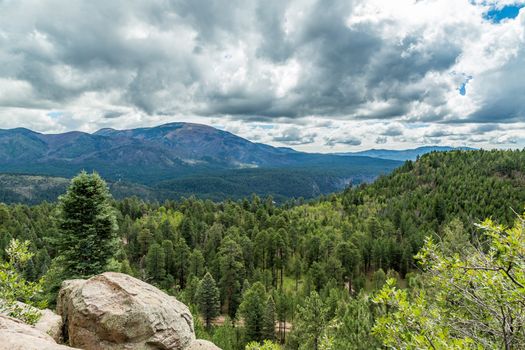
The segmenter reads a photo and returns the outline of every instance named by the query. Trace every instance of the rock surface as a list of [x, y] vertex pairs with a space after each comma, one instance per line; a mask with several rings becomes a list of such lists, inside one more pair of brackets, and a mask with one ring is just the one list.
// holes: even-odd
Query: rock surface
[[62, 328], [63, 324], [62, 321], [62, 317], [56, 314], [50, 310], [46, 309], [41, 311], [41, 316], [37, 323], [35, 324], [35, 328], [49, 335], [58, 343], [62, 343]]
[[189, 347], [185, 350], [222, 350], [214, 344], [208, 341], [204, 340], [195, 340], [195, 341], [191, 343]]
[[[62, 318], [49, 309], [40, 310], [30, 305], [21, 302], [17, 302], [18, 306], [25, 310], [36, 312], [40, 312], [41, 315], [38, 321], [35, 325], [35, 328], [41, 331], [46, 334], [50, 335], [56, 342], [61, 343], [62, 341]], [[0, 313], [5, 316], [9, 316], [6, 314]]]
[[21, 321], [6, 316], [0, 315], [0, 350], [72, 350], [73, 348], [66, 346], [57, 344], [52, 337], [48, 335], [36, 328], [26, 324]]
[[[61, 315], [66, 327], [64, 336], [70, 345], [89, 350], [130, 350], [141, 349], [178, 350], [187, 349], [195, 340], [192, 316], [187, 306], [156, 288], [146, 283], [125, 274], [109, 272], [84, 280], [70, 280], [63, 283], [57, 301], [57, 312]], [[201, 349], [215, 349], [210, 347]]]

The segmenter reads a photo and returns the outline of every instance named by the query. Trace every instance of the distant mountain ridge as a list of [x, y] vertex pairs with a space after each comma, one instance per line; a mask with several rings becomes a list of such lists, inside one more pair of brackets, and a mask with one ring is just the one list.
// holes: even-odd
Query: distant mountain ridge
[[436, 146], [435, 146], [423, 146], [418, 148], [410, 149], [399, 150], [381, 149], [372, 149], [363, 151], [353, 152], [337, 153], [338, 155], [349, 156], [362, 156], [402, 161], [411, 160], [416, 160], [418, 156], [433, 152], [442, 152], [458, 150], [476, 150], [475, 148], [465, 147]]
[[152, 144], [159, 148], [165, 149], [182, 160], [190, 163], [202, 161], [211, 162], [238, 167], [256, 167], [288, 162], [281, 157], [297, 152], [293, 150], [278, 148], [258, 143], [254, 143], [228, 132], [205, 125], [199, 124], [175, 122], [150, 128], [142, 128], [123, 130], [117, 130], [108, 128], [97, 131], [93, 135], [117, 138], [141, 140]]
[[[218, 200], [229, 197], [237, 198], [252, 192], [263, 195], [270, 194], [283, 199], [294, 197], [311, 197], [340, 190], [349, 185], [372, 181], [379, 175], [389, 172], [401, 164], [399, 161], [359, 156], [345, 156], [299, 152], [289, 148], [281, 148], [252, 142], [228, 132], [204, 125], [187, 123], [168, 123], [160, 126], [125, 130], [102, 129], [92, 134], [75, 131], [58, 134], [44, 134], [21, 128], [0, 131], [0, 173], [52, 176], [70, 178], [82, 170], [97, 171], [110, 182], [133, 184], [122, 189], [128, 196], [130, 188], [139, 188], [135, 184], [148, 187], [141, 193], [149, 192], [148, 197], [161, 198], [193, 194]], [[40, 185], [34, 188], [45, 188]]]

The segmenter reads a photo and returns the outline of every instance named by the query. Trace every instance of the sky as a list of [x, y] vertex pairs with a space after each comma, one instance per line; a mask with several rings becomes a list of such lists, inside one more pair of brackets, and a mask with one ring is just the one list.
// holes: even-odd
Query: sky
[[377, 148], [403, 149], [424, 145], [468, 146], [482, 148], [525, 148], [525, 1], [497, 0], [268, 0], [262, 1], [240, 0], [98, 0], [82, 1], [60, 0], [0, 0], [0, 128], [26, 127], [39, 132], [56, 133], [74, 130], [92, 132], [104, 127], [125, 128], [152, 126], [175, 121], [203, 123], [235, 133], [252, 141], [316, 152], [338, 152]]

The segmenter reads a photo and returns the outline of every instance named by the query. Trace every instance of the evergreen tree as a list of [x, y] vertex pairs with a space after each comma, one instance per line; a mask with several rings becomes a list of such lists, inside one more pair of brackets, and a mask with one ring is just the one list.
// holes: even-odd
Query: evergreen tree
[[205, 266], [205, 262], [204, 257], [201, 251], [197, 249], [194, 249], [190, 256], [189, 269], [189, 275], [191, 276], [195, 276], [199, 278], [203, 275], [205, 271], [204, 266]]
[[229, 315], [233, 320], [235, 317], [240, 303], [241, 295], [241, 281], [244, 281], [244, 276], [245, 272], [243, 263], [243, 259], [241, 247], [230, 237], [226, 237], [222, 243], [219, 252], [219, 260], [221, 276], [220, 284], [221, 288], [221, 293]]
[[206, 273], [200, 282], [197, 288], [196, 295], [196, 300], [198, 304], [199, 310], [205, 322], [206, 328], [210, 328], [212, 322], [220, 313], [220, 292], [218, 288], [214, 279], [210, 273]]
[[111, 206], [111, 196], [104, 180], [96, 173], [90, 174], [83, 172], [73, 179], [65, 195], [61, 196], [59, 200], [59, 233], [54, 241], [59, 254], [63, 259], [63, 278], [86, 278], [105, 271], [110, 260], [116, 251], [116, 239], [117, 225], [114, 210]]
[[148, 278], [152, 279], [152, 280], [160, 283], [166, 274], [165, 265], [165, 253], [162, 247], [157, 243], [153, 243], [155, 244], [151, 245], [146, 256], [146, 271]]
[[297, 321], [294, 327], [295, 336], [301, 340], [301, 344], [300, 349], [311, 349], [318, 350], [320, 345], [321, 337], [324, 331], [326, 324], [326, 310], [323, 302], [317, 292], [313, 291], [305, 300], [304, 306], [299, 308], [298, 313]]
[[280, 291], [275, 291], [273, 296], [275, 303], [275, 315], [278, 321], [278, 336], [281, 343], [285, 343], [286, 329], [286, 321], [289, 310], [293, 312], [290, 303], [292, 301], [290, 297], [282, 290], [278, 290]]
[[150, 245], [153, 243], [154, 239], [153, 235], [149, 229], [147, 228], [142, 228], [138, 234], [137, 239], [140, 248], [140, 252], [141, 256], [146, 254], [148, 250]]
[[270, 296], [266, 302], [266, 306], [263, 317], [262, 334], [262, 338], [267, 340], [271, 340], [271, 341], [275, 340], [275, 322], [276, 316], [275, 312], [276, 308], [272, 296]]
[[164, 240], [162, 243], [162, 247], [164, 251], [165, 255], [165, 264], [166, 272], [167, 274], [171, 274], [173, 276], [175, 272], [175, 264], [176, 260], [175, 257], [175, 253], [172, 241], [168, 240]]
[[246, 332], [246, 341], [261, 341], [264, 339], [263, 335], [263, 331], [265, 308], [266, 295], [264, 285], [260, 282], [256, 282], [252, 287], [247, 290], [243, 296], [243, 300], [239, 310], [243, 318]]
[[189, 263], [190, 249], [182, 237], [178, 237], [174, 243], [174, 276], [179, 285], [182, 290], [185, 286], [187, 277], [188, 277]]

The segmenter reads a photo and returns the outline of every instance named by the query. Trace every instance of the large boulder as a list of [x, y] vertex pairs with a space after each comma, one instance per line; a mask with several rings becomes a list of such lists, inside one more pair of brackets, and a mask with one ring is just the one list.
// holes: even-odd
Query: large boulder
[[0, 350], [72, 350], [73, 348], [57, 344], [52, 337], [36, 328], [26, 324], [19, 320], [2, 315], [0, 315]]
[[88, 350], [130, 350], [139, 349], [180, 350], [188, 348], [195, 339], [192, 316], [187, 306], [156, 288], [146, 283], [127, 275], [119, 273], [108, 272], [85, 280], [70, 280], [63, 283], [57, 301], [57, 313], [62, 316], [65, 326], [64, 336], [70, 345]]

